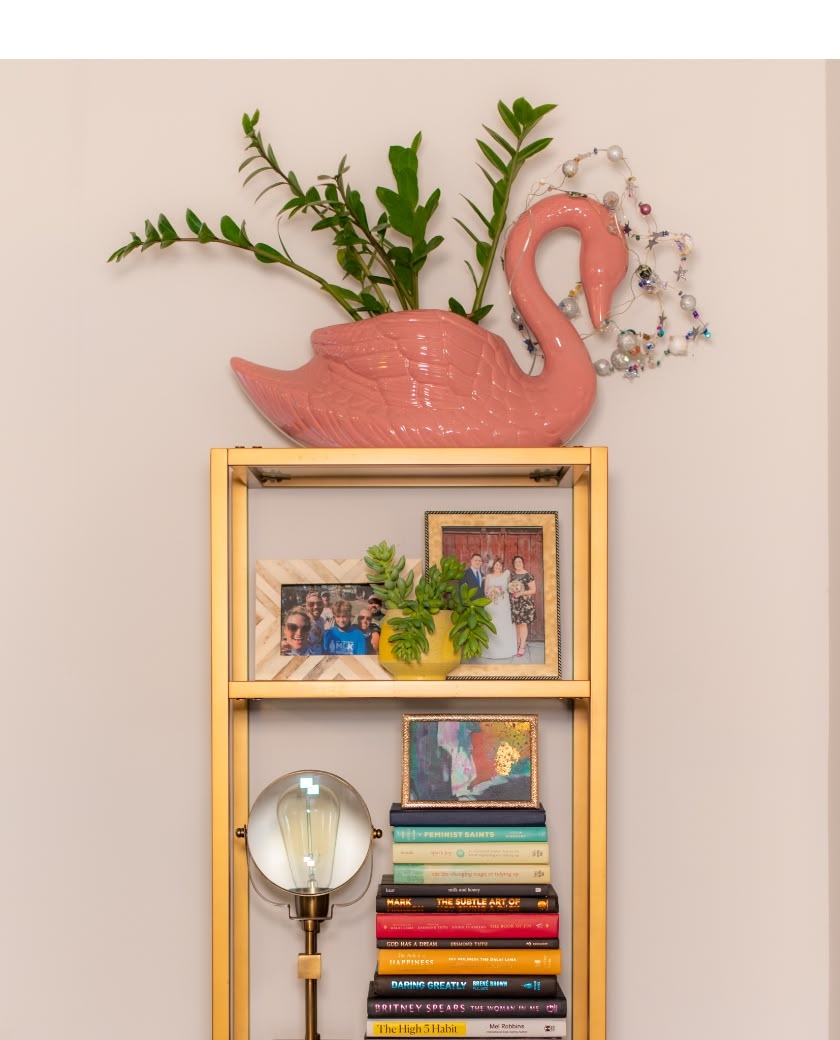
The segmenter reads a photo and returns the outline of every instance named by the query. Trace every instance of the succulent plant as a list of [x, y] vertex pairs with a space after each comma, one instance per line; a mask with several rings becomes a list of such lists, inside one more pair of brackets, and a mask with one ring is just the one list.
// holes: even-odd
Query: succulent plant
[[393, 631], [389, 638], [395, 658], [405, 661], [418, 661], [429, 649], [427, 634], [436, 631], [436, 617], [442, 611], [451, 611], [450, 639], [455, 650], [461, 653], [463, 659], [478, 657], [489, 644], [489, 633], [496, 633], [495, 625], [485, 608], [490, 601], [476, 589], [468, 587], [463, 581], [466, 566], [453, 556], [442, 556], [439, 563], [430, 565], [416, 583], [413, 571], [406, 571], [406, 556], [396, 557], [396, 547], [384, 541], [369, 547], [364, 557], [369, 581], [387, 609], [401, 613], [387, 619]]

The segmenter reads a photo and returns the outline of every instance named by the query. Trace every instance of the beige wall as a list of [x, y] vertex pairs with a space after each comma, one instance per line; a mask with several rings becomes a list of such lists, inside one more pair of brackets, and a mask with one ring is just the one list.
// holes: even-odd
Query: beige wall
[[[301, 62], [0, 64], [2, 106], [4, 359], [1, 418], [6, 456], [2, 622], [7, 736], [0, 762], [6, 839], [0, 874], [4, 903], [0, 1036], [24, 1040], [60, 1035], [71, 1040], [196, 1040], [209, 1036], [209, 915], [207, 485], [210, 446], [283, 443], [240, 395], [227, 364], [232, 353], [289, 368], [307, 359], [309, 329], [341, 318], [324, 298], [225, 252], [173, 250], [107, 266], [106, 255], [161, 210], [179, 223], [188, 204], [209, 222], [228, 212], [270, 237], [274, 202], [241, 187], [241, 113], [261, 107], [266, 137], [302, 177], [324, 172], [347, 150], [359, 185], [379, 183], [387, 147], [423, 130], [424, 185], [444, 188], [443, 227], [452, 248], [432, 279], [438, 302], [465, 288], [460, 233], [449, 218], [465, 214], [458, 195], [482, 192], [472, 142], [500, 97], [559, 102], [547, 130], [559, 142], [533, 176], [547, 176], [572, 152], [621, 142], [663, 227], [691, 232], [697, 241], [694, 286], [715, 338], [690, 358], [671, 361], [636, 382], [606, 380], [582, 440], [609, 446], [611, 463], [611, 609], [609, 1027], [611, 1040], [699, 1040], [704, 1036], [828, 1035], [828, 703], [826, 71], [823, 62]], [[353, 952], [372, 943], [367, 918], [352, 916], [329, 935], [347, 964], [331, 974], [321, 1025], [325, 1038], [360, 1032], [364, 1003]], [[275, 993], [264, 992], [262, 1014], [282, 1036], [297, 1031], [299, 996], [281, 921]], [[355, 783], [371, 801], [396, 792], [397, 777], [375, 756], [363, 756]], [[340, 713], [347, 732], [362, 740], [368, 714]], [[557, 298], [566, 293], [575, 269], [558, 257]], [[508, 333], [502, 287], [497, 281], [498, 330]], [[281, 730], [272, 776], [287, 762]], [[373, 537], [389, 536], [388, 517], [378, 517]], [[305, 233], [295, 249], [315, 249]]]
[[[837, 479], [837, 455], [840, 450], [840, 415], [835, 405], [840, 387], [840, 368], [835, 352], [828, 350], [829, 440], [829, 507], [831, 546], [829, 577], [830, 597], [829, 628], [831, 675], [830, 690], [831, 704], [829, 740], [829, 778], [830, 934], [830, 1034], [832, 1038], [840, 1037], [840, 915], [838, 911], [838, 896], [840, 892], [840, 828], [838, 824], [838, 799], [840, 795], [840, 716], [838, 695], [837, 650], [840, 640], [840, 555], [836, 542], [836, 534], [840, 512], [840, 486]], [[834, 186], [840, 169], [840, 137], [837, 126], [837, 117], [840, 110], [840, 63], [831, 60], [827, 64], [827, 107], [828, 185]], [[840, 257], [836, 245], [840, 228], [840, 209], [835, 191], [829, 190], [827, 194], [827, 224], [829, 232], [828, 267], [829, 300], [835, 299], [840, 277]]]

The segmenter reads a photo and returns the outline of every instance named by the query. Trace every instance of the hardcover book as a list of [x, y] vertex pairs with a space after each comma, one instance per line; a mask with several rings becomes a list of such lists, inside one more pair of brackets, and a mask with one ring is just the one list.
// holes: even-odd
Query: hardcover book
[[419, 976], [384, 975], [376, 973], [369, 987], [369, 996], [390, 997], [420, 996], [438, 998], [442, 995], [449, 996], [486, 996], [515, 997], [520, 996], [559, 997], [565, 1005], [565, 999], [556, 976], [550, 975], [490, 975], [482, 976], [435, 975]]
[[377, 890], [377, 896], [411, 897], [416, 895], [425, 896], [477, 896], [495, 899], [520, 896], [547, 896], [556, 899], [557, 893], [550, 883], [509, 883], [463, 882], [430, 884], [426, 883], [396, 883], [393, 874], [383, 874]]
[[392, 841], [397, 842], [482, 842], [517, 841], [531, 842], [547, 840], [547, 826], [526, 826], [522, 827], [504, 826], [438, 827], [431, 825], [422, 826], [399, 826], [392, 828]]
[[508, 938], [537, 937], [555, 938], [559, 935], [559, 913], [494, 914], [439, 913], [376, 913], [376, 938], [402, 938], [440, 936], [451, 938], [492, 937], [496, 936]]
[[384, 896], [377, 895], [375, 901], [376, 912], [391, 913], [433, 912], [456, 913], [533, 913], [556, 912], [558, 908], [557, 896], [463, 896], [441, 895]]
[[376, 948], [387, 949], [555, 949], [559, 947], [559, 939], [555, 938], [472, 938], [468, 939], [440, 938], [414, 938], [403, 939], [376, 939]]
[[366, 1038], [381, 1037], [414, 1037], [418, 1036], [483, 1038], [495, 1036], [512, 1037], [516, 1036], [534, 1038], [547, 1036], [566, 1037], [566, 1017], [552, 1018], [507, 1018], [421, 1019], [407, 1019], [369, 1018], [366, 1023]]
[[465, 803], [464, 807], [459, 807], [444, 809], [404, 808], [398, 803], [393, 803], [390, 810], [389, 821], [391, 826], [401, 826], [474, 827], [497, 826], [543, 826], [546, 822], [546, 813], [542, 804], [537, 808], [503, 808], [479, 807], [479, 803]]
[[501, 974], [539, 974], [560, 975], [562, 971], [562, 950], [558, 949], [423, 949], [378, 949], [376, 969], [379, 974], [427, 975], [434, 973], [468, 975]]
[[393, 877], [396, 884], [411, 883], [428, 884], [486, 882], [497, 884], [527, 882], [547, 884], [551, 881], [551, 866], [545, 863], [494, 864], [460, 863], [445, 864], [441, 863], [428, 864], [424, 863], [400, 863], [394, 865]]
[[418, 863], [422, 864], [445, 863], [507, 864], [511, 863], [538, 862], [545, 864], [549, 863], [549, 846], [547, 841], [534, 842], [477, 842], [473, 843], [443, 842], [428, 843], [414, 842], [396, 843], [391, 847], [394, 865], [405, 863]]
[[566, 1013], [566, 1002], [553, 998], [510, 998], [491, 996], [467, 997], [439, 995], [431, 998], [405, 996], [401, 997], [390, 997], [369, 996], [367, 1003], [367, 1012], [370, 1017], [421, 1018], [450, 1018], [456, 1016], [472, 1018], [492, 1017], [497, 1015], [507, 1017], [564, 1017]]

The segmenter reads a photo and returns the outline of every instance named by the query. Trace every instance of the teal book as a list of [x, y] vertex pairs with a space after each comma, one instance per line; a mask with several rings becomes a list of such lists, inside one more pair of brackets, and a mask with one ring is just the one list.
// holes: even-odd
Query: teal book
[[528, 826], [524, 827], [508, 826], [462, 827], [406, 826], [395, 826], [392, 833], [393, 841], [401, 843], [425, 842], [543, 842], [547, 840], [547, 826]]

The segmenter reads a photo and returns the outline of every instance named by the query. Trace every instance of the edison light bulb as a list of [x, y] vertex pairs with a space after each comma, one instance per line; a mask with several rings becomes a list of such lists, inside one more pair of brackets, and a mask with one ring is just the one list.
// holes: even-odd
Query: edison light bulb
[[331, 790], [314, 782], [314, 777], [301, 777], [297, 787], [293, 787], [277, 800], [277, 818], [294, 880], [294, 891], [315, 893], [330, 890], [336, 847], [340, 810], [339, 800]]

